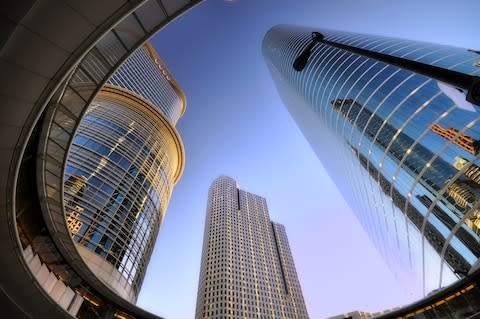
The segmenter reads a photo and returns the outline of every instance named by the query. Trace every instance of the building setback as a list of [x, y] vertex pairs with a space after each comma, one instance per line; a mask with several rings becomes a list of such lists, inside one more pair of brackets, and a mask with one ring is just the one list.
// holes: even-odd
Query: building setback
[[211, 185], [209, 190], [199, 285], [197, 297], [196, 318], [223, 318], [227, 319], [242, 318], [308, 318], [307, 312], [284, 226], [271, 221], [269, 215], [265, 198], [239, 189], [234, 179], [220, 175]]
[[297, 72], [293, 66], [294, 61], [311, 42], [313, 31], [318, 31], [329, 41], [382, 53], [470, 75], [480, 75], [480, 54], [471, 50], [414, 41], [328, 30], [317, 30], [284, 25], [274, 27], [267, 32], [263, 42], [263, 54], [279, 92], [287, 108], [378, 249], [399, 279], [416, 298], [444, 286], [478, 268], [480, 253], [479, 237], [480, 229], [480, 185], [478, 176], [478, 153], [480, 134], [478, 107], [466, 100], [464, 92], [431, 78], [324, 43], [315, 43], [305, 69]]

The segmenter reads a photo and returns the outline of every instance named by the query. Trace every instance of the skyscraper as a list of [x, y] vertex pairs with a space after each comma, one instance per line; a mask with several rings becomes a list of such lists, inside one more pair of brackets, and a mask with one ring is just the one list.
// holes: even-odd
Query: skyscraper
[[[76, 248], [88, 266], [104, 284], [124, 298], [132, 302], [136, 301], [162, 220], [174, 185], [180, 177], [183, 169], [184, 153], [181, 140], [174, 126], [185, 109], [185, 98], [179, 86], [172, 78], [154, 48], [147, 43], [135, 52], [119, 69], [102, 89], [83, 118], [73, 140], [65, 171], [65, 203], [67, 222]], [[78, 76], [77, 80], [79, 91], [82, 86], [82, 77]]]
[[174, 125], [185, 112], [186, 98], [183, 91], [170, 73], [167, 67], [157, 52], [148, 41], [145, 44], [132, 53], [132, 55], [126, 60], [110, 78], [107, 82], [113, 85], [124, 88], [141, 96], [154, 104], [169, 121]]
[[355, 53], [349, 50], [323, 43], [312, 44], [310, 57], [303, 72], [293, 69], [293, 62], [311, 42], [313, 31], [319, 31], [328, 41], [390, 55], [470, 75], [480, 75], [480, 55], [475, 51], [414, 41], [328, 30], [314, 30], [291, 26], [275, 26], [267, 33], [263, 42], [263, 53], [274, 80], [287, 108], [378, 249], [399, 279], [409, 287], [417, 287], [417, 297], [430, 291], [448, 284], [478, 267], [480, 252], [478, 224], [480, 187], [478, 176], [478, 152], [480, 133], [478, 107], [466, 100], [465, 92], [426, 76]]
[[222, 176], [214, 180], [209, 189], [200, 276], [197, 297], [196, 318], [308, 318], [307, 312], [284, 226], [270, 220], [265, 198], [239, 189], [233, 178]]

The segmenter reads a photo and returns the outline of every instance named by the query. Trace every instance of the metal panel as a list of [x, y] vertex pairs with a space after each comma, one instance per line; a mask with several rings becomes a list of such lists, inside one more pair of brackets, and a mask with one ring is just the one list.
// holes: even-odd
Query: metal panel
[[172, 15], [177, 12], [183, 7], [189, 4], [189, 1], [187, 0], [162, 0], [161, 2], [163, 3], [165, 7], [168, 14], [171, 15]]
[[167, 19], [165, 12], [156, 0], [148, 1], [138, 9], [135, 11], [138, 17], [147, 31], [147, 32], [155, 29], [158, 25], [159, 21], [163, 21]]
[[[33, 31], [37, 34], [42, 34], [46, 35], [46, 39], [51, 43], [55, 43], [59, 47], [70, 52], [74, 50], [81, 44], [82, 39], [74, 37], [65, 37], [66, 33], [78, 32], [85, 33], [92, 33], [96, 27], [82, 15], [66, 4], [61, 1], [36, 1], [32, 9], [25, 17], [22, 22], [29, 29]], [[64, 27], [59, 28], [59, 24]]]

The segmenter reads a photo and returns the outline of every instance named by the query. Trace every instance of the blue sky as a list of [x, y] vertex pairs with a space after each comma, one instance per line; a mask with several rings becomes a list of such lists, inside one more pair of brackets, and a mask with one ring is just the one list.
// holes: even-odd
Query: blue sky
[[283, 23], [375, 34], [447, 44], [470, 48], [480, 48], [478, 9], [476, 1], [425, 0], [421, 1], [349, 0], [322, 1], [316, 0], [242, 0], [234, 1], [207, 0], [159, 32], [152, 42], [187, 95], [187, 111], [177, 126], [185, 144], [186, 164], [184, 175], [174, 190], [138, 302], [139, 306], [170, 319], [194, 318], [208, 186], [219, 175], [224, 174], [235, 178], [241, 188], [267, 198], [271, 219], [285, 225], [308, 309], [311, 318], [321, 318], [353, 310], [377, 311], [406, 303], [417, 296], [401, 289], [378, 254], [291, 118], [279, 98], [261, 54], [261, 42], [265, 33], [271, 26]]

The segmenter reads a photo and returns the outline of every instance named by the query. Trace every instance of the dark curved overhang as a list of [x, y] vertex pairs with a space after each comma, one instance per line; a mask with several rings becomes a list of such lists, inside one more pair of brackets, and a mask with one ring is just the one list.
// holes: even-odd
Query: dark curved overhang
[[[0, 146], [0, 249], [2, 256], [0, 260], [0, 287], [2, 303], [7, 302], [12, 312], [18, 317], [69, 318], [68, 314], [51, 299], [38, 284], [25, 263], [18, 237], [15, 220], [15, 192], [20, 163], [30, 135], [48, 103], [56, 103], [69, 89], [68, 82], [76, 71], [90, 78], [96, 87], [82, 98], [84, 105], [76, 105], [77, 114], [67, 113], [78, 120], [83, 112], [105, 81], [130, 54], [147, 39], [161, 28], [202, 1], [148, 0], [61, 1], [51, 0], [25, 1], [7, 0], [2, 3], [0, 14], [2, 29], [0, 36], [0, 131], [2, 138]], [[108, 298], [141, 317], [152, 318], [156, 317], [120, 299], [112, 293]], [[114, 57], [102, 56], [102, 41], [114, 39], [120, 46]], [[90, 72], [86, 66], [92, 63], [92, 58], [102, 61]], [[125, 34], [124, 29], [135, 29], [136, 37]]]

